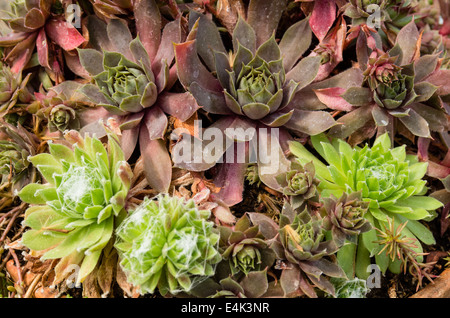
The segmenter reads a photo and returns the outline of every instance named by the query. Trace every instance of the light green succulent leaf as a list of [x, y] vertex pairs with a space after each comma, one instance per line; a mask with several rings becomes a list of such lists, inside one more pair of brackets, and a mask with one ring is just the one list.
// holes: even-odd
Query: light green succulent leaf
[[42, 184], [32, 183], [27, 185], [20, 191], [18, 195], [22, 201], [31, 204], [46, 204], [47, 202], [47, 198], [42, 195], [41, 196], [42, 191], [48, 190], [52, 188], [50, 184]]
[[56, 171], [56, 169], [60, 169], [62, 170], [61, 162], [52, 155], [47, 153], [42, 153], [37, 155], [28, 158], [28, 159], [33, 165], [38, 166], [46, 165], [49, 166], [54, 166]]
[[77, 284], [79, 284], [83, 282], [89, 274], [93, 271], [96, 266], [101, 255], [101, 251], [97, 251], [85, 256], [81, 264], [80, 270], [79, 270], [77, 278]]
[[426, 196], [413, 196], [397, 201], [397, 205], [409, 207], [413, 209], [419, 208], [419, 207], [426, 210], [435, 210], [443, 206], [443, 204], [439, 201], [434, 198]]
[[59, 229], [64, 229], [64, 227], [55, 227], [51, 225], [60, 220], [65, 218], [60, 215], [50, 208], [45, 206], [38, 206], [40, 207], [35, 207], [27, 209], [27, 216], [24, 221], [24, 225], [28, 226], [33, 229], [36, 230]]
[[49, 143], [49, 150], [51, 155], [55, 158], [59, 158], [60, 161], [65, 161], [68, 163], [74, 163], [75, 159], [73, 151], [68, 147], [64, 145], [60, 144], [53, 143]]
[[409, 220], [401, 215], [397, 215], [398, 219], [401, 223], [408, 221], [406, 228], [418, 238], [423, 243], [428, 245], [432, 245], [436, 244], [436, 242], [432, 232], [424, 225], [419, 221], [417, 220]]
[[61, 258], [68, 255], [77, 250], [79, 242], [83, 240], [83, 238], [86, 233], [86, 228], [79, 228], [72, 231], [66, 235], [59, 245], [45, 253], [42, 257], [43, 260], [50, 259], [56, 259]]
[[41, 230], [30, 230], [25, 232], [22, 236], [21, 240], [23, 245], [35, 251], [43, 251], [55, 246], [61, 243], [60, 242], [64, 240], [66, 236], [64, 233], [56, 232], [45, 232]]
[[428, 163], [426, 162], [419, 162], [417, 163], [411, 164], [409, 167], [409, 179], [408, 186], [411, 182], [422, 179], [425, 175], [427, 171], [428, 165]]
[[416, 208], [410, 212], [402, 214], [402, 216], [410, 220], [426, 220], [426, 219], [431, 217], [432, 215], [430, 212], [425, 209], [421, 208]]
[[374, 147], [379, 144], [380, 144], [384, 151], [386, 151], [390, 149], [391, 147], [391, 141], [388, 133], [384, 133], [384, 134], [378, 137], [375, 141], [373, 145], [373, 147]]
[[333, 180], [325, 164], [323, 163], [304, 147], [301, 143], [297, 142], [289, 142], [290, 151], [295, 155], [302, 164], [305, 164], [311, 161], [313, 162], [316, 171], [316, 175], [319, 179], [332, 181]]

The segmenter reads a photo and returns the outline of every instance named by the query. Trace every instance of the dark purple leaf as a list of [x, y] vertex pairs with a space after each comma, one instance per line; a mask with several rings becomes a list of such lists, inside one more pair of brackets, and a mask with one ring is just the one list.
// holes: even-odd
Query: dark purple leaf
[[194, 40], [175, 45], [175, 53], [177, 65], [178, 75], [181, 83], [187, 88], [194, 82], [206, 89], [217, 92], [221, 92], [222, 88], [219, 82], [206, 68], [201, 62], [197, 54], [196, 41]]
[[250, 25], [256, 32], [256, 47], [258, 47], [272, 36], [277, 28], [280, 19], [285, 8], [286, 8], [287, 2], [286, 0], [279, 0], [275, 1], [271, 0], [251, 0], [248, 7], [247, 16], [247, 21]]
[[166, 92], [159, 95], [157, 102], [157, 106], [159, 106], [164, 112], [169, 114], [175, 117], [183, 122], [187, 121], [199, 108], [198, 104], [194, 98], [189, 92], [181, 93], [170, 93]]
[[134, 0], [134, 17], [135, 17], [137, 33], [143, 45], [146, 49], [149, 55], [151, 61], [153, 61], [156, 55], [160, 45], [161, 39], [161, 15], [158, 7], [154, 0]]

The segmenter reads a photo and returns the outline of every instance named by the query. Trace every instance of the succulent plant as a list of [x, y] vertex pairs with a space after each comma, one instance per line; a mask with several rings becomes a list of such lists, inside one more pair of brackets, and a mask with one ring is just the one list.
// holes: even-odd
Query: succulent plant
[[[190, 31], [185, 42], [175, 45], [175, 53], [179, 80], [186, 90], [192, 93], [202, 111], [219, 116], [217, 120], [208, 127], [223, 131], [237, 129], [257, 131], [252, 136], [244, 140], [235, 136], [227, 136], [227, 145], [210, 160], [197, 161], [193, 158], [187, 161], [177, 157], [183, 147], [191, 148], [191, 143], [205, 147], [205, 143], [192, 143], [193, 139], [181, 138], [172, 151], [175, 167], [197, 171], [204, 171], [212, 168], [222, 159], [226, 151], [240, 143], [262, 140], [273, 131], [280, 131], [278, 150], [267, 154], [284, 156], [281, 148], [286, 139], [292, 138], [289, 132], [297, 133], [316, 134], [324, 131], [336, 124], [328, 111], [302, 109], [302, 102], [294, 102], [296, 93], [308, 86], [317, 78], [322, 65], [322, 57], [316, 53], [303, 57], [312, 42], [312, 32], [307, 18], [299, 21], [288, 29], [278, 43], [275, 37], [275, 31], [282, 13], [286, 6], [286, 1], [267, 2], [250, 1], [246, 19], [240, 16], [231, 35], [232, 41], [232, 52], [227, 52], [216, 24], [205, 16], [192, 10], [188, 13]], [[220, 198], [232, 206], [241, 201], [242, 189], [247, 162], [239, 164], [224, 160], [215, 168], [223, 172], [216, 173], [215, 184], [223, 189], [219, 194]], [[260, 180], [267, 186], [279, 190], [274, 176], [281, 173], [284, 169], [271, 173], [265, 173], [263, 169], [258, 169]], [[237, 182], [227, 183], [223, 178], [233, 175]], [[273, 12], [263, 19], [256, 12]], [[264, 165], [260, 159], [257, 163], [259, 168]], [[300, 33], [305, 35], [299, 40], [296, 35]], [[283, 158], [284, 164], [289, 162]], [[264, 134], [261, 130], [269, 132]]]
[[[414, 6], [409, 0], [405, 1], [401, 0], [350, 0], [347, 6], [346, 6], [344, 14], [352, 19], [352, 25], [365, 24], [382, 30], [381, 34], [385, 37], [388, 42], [393, 43], [400, 29], [413, 20], [413, 16], [409, 13], [414, 10]], [[420, 19], [419, 15], [414, 19]]]
[[188, 292], [197, 284], [215, 273], [215, 266], [221, 259], [218, 249], [219, 236], [212, 222], [208, 221], [211, 212], [204, 210], [199, 210], [193, 200], [185, 201], [184, 199], [160, 194], [153, 200], [146, 198], [141, 205], [130, 214], [122, 223], [117, 231], [117, 241], [115, 245], [119, 252], [120, 258], [120, 264], [127, 276], [128, 281], [134, 285], [139, 286], [141, 294], [154, 293], [156, 288], [163, 296], [168, 293], [175, 294], [181, 291]]
[[[93, 79], [94, 83], [85, 85], [81, 90], [93, 103], [103, 107], [113, 115], [118, 116], [122, 135], [122, 146], [127, 159], [131, 156], [139, 141], [140, 150], [143, 155], [147, 154], [145, 162], [145, 171], [149, 184], [159, 192], [166, 192], [170, 184], [172, 167], [166, 145], [162, 142], [168, 125], [167, 113], [183, 121], [188, 120], [199, 107], [189, 92], [173, 93], [169, 91], [177, 80], [173, 62], [174, 58], [173, 43], [178, 43], [184, 38], [180, 18], [166, 24], [161, 35], [162, 17], [154, 0], [136, 1], [133, 8], [137, 23], [136, 27], [138, 36], [133, 39], [130, 29], [122, 20], [114, 19], [107, 24], [94, 16], [89, 17], [87, 23], [93, 45], [92, 49], [79, 49], [81, 64]], [[151, 29], [146, 21], [152, 21]]]
[[[394, 88], [390, 89], [390, 86], [395, 86], [390, 84], [395, 81], [405, 83], [404, 79], [405, 75], [401, 74], [401, 67], [395, 64], [399, 56], [391, 56], [387, 53], [377, 49], [372, 52], [369, 58], [366, 70], [363, 72], [364, 80], [372, 91], [375, 91], [376, 96], [380, 95], [384, 95], [382, 91], [387, 91], [387, 93], [395, 93]], [[380, 101], [381, 107], [385, 107]], [[389, 108], [397, 108], [393, 105], [395, 107], [386, 107]], [[376, 100], [380, 100], [379, 96]], [[405, 97], [407, 92], [405, 90]], [[410, 91], [411, 87], [409, 87]]]
[[279, 227], [279, 234], [272, 245], [278, 259], [287, 263], [278, 267], [284, 270], [281, 275], [280, 282], [286, 296], [294, 296], [304, 294], [314, 298], [318, 296], [315, 287], [329, 294], [335, 295], [334, 287], [329, 280], [330, 277], [341, 278], [345, 278], [344, 272], [330, 256], [334, 255], [338, 251], [338, 247], [334, 241], [326, 239], [326, 230], [323, 224], [323, 219], [317, 213], [312, 213], [306, 208], [302, 211], [295, 211], [289, 204], [285, 204], [280, 218]]
[[259, 177], [258, 170], [258, 166], [255, 164], [248, 166], [245, 173], [245, 180], [251, 185], [255, 185], [259, 186], [261, 182]]
[[410, 273], [417, 278], [418, 282], [417, 288], [422, 286], [423, 277], [427, 277], [431, 283], [432, 281], [432, 276], [429, 272], [429, 268], [432, 263], [422, 263], [423, 256], [427, 254], [422, 252], [418, 247], [416, 238], [408, 237], [403, 234], [405, 226], [406, 226], [408, 221], [396, 225], [394, 220], [387, 218], [386, 224], [383, 224], [384, 228], [382, 229], [377, 229], [379, 240], [375, 242], [382, 244], [383, 248], [379, 252], [379, 254], [384, 253], [393, 261], [397, 259], [404, 273], [406, 273], [408, 268]]
[[263, 270], [267, 267], [271, 267], [275, 259], [273, 252], [269, 247], [268, 243], [260, 232], [258, 225], [252, 225], [251, 221], [245, 213], [236, 223], [232, 228], [224, 226], [219, 227], [220, 235], [220, 242], [219, 247], [223, 260], [228, 263], [232, 274], [243, 273], [247, 276], [250, 272]]
[[[55, 0], [29, 1], [21, 0], [13, 0], [11, 3], [11, 9], [8, 13], [10, 17], [3, 19], [14, 32], [0, 38], [0, 46], [7, 48], [5, 55], [5, 59], [10, 65], [13, 71], [18, 73], [23, 70], [32, 56], [36, 47], [39, 64], [50, 70], [55, 67], [56, 58], [50, 54], [52, 45], [56, 45], [64, 51], [73, 54], [73, 50], [83, 44], [86, 40], [73, 25], [66, 21], [62, 12], [55, 13], [51, 11], [59, 1]], [[61, 63], [58, 67], [62, 69]]]
[[356, 278], [351, 280], [345, 279], [341, 279], [333, 278], [330, 280], [335, 287], [336, 292], [335, 296], [329, 295], [329, 297], [342, 298], [366, 298], [366, 296], [370, 290], [367, 286], [367, 281], [362, 279]]
[[385, 52], [379, 47], [379, 36], [370, 32], [366, 33], [362, 32], [358, 40], [358, 45], [363, 45], [358, 51], [360, 72], [356, 70], [353, 79], [357, 84], [347, 88], [337, 87], [330, 87], [319, 89], [315, 91], [319, 100], [330, 108], [348, 112], [336, 121], [342, 125], [337, 125], [331, 128], [330, 135], [337, 138], [345, 138], [354, 134], [362, 133], [358, 140], [363, 140], [371, 136], [376, 129], [379, 135], [387, 131], [392, 135], [398, 130], [400, 125], [414, 135], [420, 137], [429, 138], [432, 131], [442, 133], [448, 129], [448, 123], [444, 115], [444, 98], [450, 92], [445, 80], [449, 75], [449, 71], [441, 68], [442, 61], [437, 54], [420, 56], [420, 36], [416, 24], [412, 21], [399, 31], [395, 45], [389, 51]]
[[[390, 136], [386, 133], [376, 139], [371, 148], [366, 144], [363, 148], [357, 147], [352, 148], [343, 140], [329, 140], [324, 134], [310, 137], [314, 148], [328, 164], [326, 165], [309, 152], [304, 146], [297, 142], [291, 143], [291, 151], [298, 157], [300, 162], [314, 162], [316, 170], [316, 177], [321, 181], [318, 187], [321, 197], [326, 198], [332, 195], [339, 198], [345, 193], [349, 194], [360, 191], [362, 200], [368, 202], [368, 210], [364, 217], [369, 221], [374, 228], [382, 228], [389, 218], [393, 218], [397, 224], [409, 221], [401, 235], [419, 240], [425, 244], [434, 244], [435, 240], [429, 229], [419, 221], [434, 218], [433, 211], [442, 206], [438, 200], [425, 195], [427, 191], [426, 181], [422, 179], [426, 173], [428, 164], [424, 162], [419, 162], [416, 156], [406, 154], [404, 145], [399, 147], [391, 148]], [[364, 279], [366, 275], [366, 269], [371, 256], [375, 256], [382, 247], [376, 243], [377, 239], [376, 231], [373, 229], [358, 235], [358, 253], [356, 267], [357, 276]], [[384, 255], [376, 255], [376, 262], [384, 273], [389, 266], [391, 271], [398, 272], [398, 260], [392, 262]], [[350, 244], [348, 254], [341, 251], [342, 257], [338, 254], [338, 258], [347, 260], [354, 259], [355, 250], [351, 251]], [[353, 260], [348, 267], [343, 265], [347, 274], [355, 269]], [[418, 249], [423, 248], [419, 244]]]
[[[430, 54], [428, 55], [438, 54], [442, 58], [447, 59], [450, 57], [448, 52], [450, 48], [449, 41], [440, 34], [438, 30], [431, 29], [428, 24], [423, 28], [423, 33], [422, 35], [420, 51], [421, 55], [425, 55]], [[445, 62], [442, 63], [445, 65]]]
[[269, 285], [267, 275], [267, 271], [263, 270], [261, 271], [253, 271], [244, 277], [238, 280], [231, 276], [220, 280], [219, 283], [210, 278], [203, 282], [192, 290], [192, 295], [201, 298], [255, 298], [264, 297], [263, 295], [268, 291]]
[[85, 113], [85, 111], [94, 106], [79, 90], [83, 85], [74, 81], [65, 81], [60, 84], [49, 89], [49, 91], [45, 93], [35, 93], [36, 100], [29, 105], [27, 110], [45, 121], [50, 132], [54, 132], [58, 131], [63, 132], [67, 130], [79, 130], [82, 126], [82, 118]]
[[0, 63], [0, 91], [1, 89], [0, 98], [0, 117], [3, 117], [7, 114], [13, 112], [13, 107], [16, 106], [18, 112], [24, 112], [24, 109], [20, 109], [21, 107], [26, 105], [33, 100], [33, 96], [27, 87], [31, 74], [28, 74], [24, 79], [21, 72], [17, 73], [13, 72], [9, 67], [2, 63]]
[[[233, 52], [228, 55], [222, 43], [216, 26], [201, 15], [191, 11], [190, 15], [191, 33], [188, 37], [189, 41], [175, 45], [175, 53], [177, 61], [179, 78], [184, 87], [192, 93], [200, 105], [208, 112], [223, 115], [237, 115], [271, 127], [282, 127], [295, 118], [298, 111], [300, 117], [302, 110], [295, 109], [296, 105], [290, 104], [292, 98], [297, 91], [306, 86], [314, 80], [321, 64], [321, 58], [317, 56], [307, 57], [297, 63], [311, 43], [311, 34], [307, 19], [299, 21], [291, 27], [277, 45], [274, 35], [267, 37], [250, 22], [240, 18], [237, 23], [232, 35], [233, 45]], [[330, 122], [322, 112], [323, 122], [316, 123], [325, 126], [316, 129], [329, 129]], [[217, 44], [213, 49], [208, 49], [204, 42], [212, 39], [208, 35], [214, 38]], [[300, 29], [307, 33], [300, 42], [295, 36]], [[296, 127], [303, 132], [311, 131], [308, 127]], [[217, 77], [211, 76], [210, 71], [217, 73]], [[206, 62], [204, 66], [200, 61], [200, 57]], [[283, 7], [282, 0], [278, 7]]]
[[277, 182], [281, 185], [282, 193], [290, 198], [290, 202], [294, 209], [300, 207], [304, 202], [317, 196], [317, 191], [318, 179], [315, 178], [315, 171], [313, 162], [308, 163], [303, 166], [299, 162], [295, 160], [291, 162], [289, 171], [282, 173], [276, 177]]
[[19, 193], [20, 200], [32, 204], [26, 212], [24, 224], [32, 228], [22, 236], [22, 243], [33, 251], [45, 251], [42, 259], [60, 259], [60, 267], [55, 269], [56, 277], [64, 277], [65, 265], [74, 264], [80, 266], [77, 278], [77, 283], [81, 283], [95, 268], [105, 246], [111, 241], [116, 221], [116, 217], [124, 213], [125, 200], [130, 186], [132, 174], [131, 169], [124, 157], [115, 136], [109, 133], [107, 150], [99, 139], [87, 136], [83, 139], [77, 131], [70, 131], [65, 134], [66, 140], [73, 144], [72, 148], [62, 144], [50, 143], [49, 147], [50, 153], [44, 153], [33, 156], [28, 159], [39, 171], [47, 182], [46, 184], [32, 183], [24, 187]]
[[133, 5], [132, 0], [118, 0], [120, 1], [112, 0], [90, 0], [93, 6], [95, 14], [99, 17], [103, 19], [114, 19], [119, 17], [117, 16], [123, 16], [132, 13], [133, 9]]
[[20, 125], [14, 126], [3, 121], [0, 121], [0, 132], [4, 134], [5, 139], [0, 140], [0, 163], [1, 185], [0, 198], [11, 198], [16, 196], [18, 192], [26, 185], [31, 182], [35, 182], [38, 178], [36, 171], [32, 164], [28, 160], [29, 156], [35, 155], [38, 147], [38, 142], [37, 138]]
[[355, 241], [356, 237], [360, 234], [368, 231], [372, 228], [369, 222], [364, 217], [368, 209], [369, 202], [362, 200], [361, 192], [353, 192], [348, 195], [344, 192], [338, 199], [332, 195], [329, 197], [321, 199], [323, 204], [320, 210], [320, 212], [324, 219], [325, 228], [332, 231], [333, 238], [338, 245], [344, 245], [346, 240]]

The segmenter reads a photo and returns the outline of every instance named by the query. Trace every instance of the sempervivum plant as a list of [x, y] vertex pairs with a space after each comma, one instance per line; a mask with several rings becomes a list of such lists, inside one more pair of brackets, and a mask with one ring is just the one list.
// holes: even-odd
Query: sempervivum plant
[[[291, 123], [292, 128], [308, 133], [315, 129], [324, 131], [334, 123], [321, 111], [315, 114], [305, 113], [290, 102], [297, 91], [311, 83], [315, 78], [321, 63], [321, 56], [310, 56], [300, 60], [311, 44], [311, 32], [307, 19], [299, 21], [288, 30], [278, 44], [272, 32], [256, 28], [258, 23], [250, 17], [246, 20], [239, 18], [232, 34], [233, 51], [229, 53], [225, 50], [216, 26], [204, 17], [191, 11], [190, 18], [191, 32], [186, 42], [176, 45], [175, 50], [180, 81], [194, 96], [200, 105], [207, 111], [215, 114], [243, 116], [255, 124], [259, 122], [270, 127], [281, 127]], [[294, 119], [302, 116], [317, 115], [315, 127], [303, 127]], [[305, 36], [299, 39], [295, 36], [299, 32], [305, 32]], [[214, 41], [216, 45], [206, 45], [204, 41]], [[283, 7], [284, 0], [279, 2], [277, 10]], [[270, 25], [278, 25], [278, 20], [270, 21]], [[211, 72], [218, 73], [216, 78]], [[205, 65], [201, 63], [200, 58], [204, 61]], [[269, 17], [274, 19], [276, 15]]]
[[297, 160], [291, 161], [289, 170], [277, 176], [276, 179], [281, 187], [282, 193], [290, 198], [291, 204], [296, 209], [306, 201], [317, 197], [317, 191], [318, 179], [315, 178], [315, 170], [314, 165], [312, 162], [301, 165]]
[[94, 10], [95, 14], [99, 17], [103, 19], [113, 19], [118, 17], [116, 16], [122, 16], [127, 15], [131, 13], [133, 8], [132, 0], [118, 0], [120, 1], [114, 0], [88, 0], [92, 3]]
[[102, 142], [96, 138], [87, 136], [83, 139], [77, 131], [70, 131], [65, 134], [66, 140], [73, 143], [72, 149], [62, 144], [50, 143], [49, 147], [50, 153], [44, 153], [28, 158], [39, 171], [47, 182], [43, 184], [33, 183], [26, 186], [19, 192], [20, 198], [31, 205], [26, 212], [24, 224], [32, 228], [23, 235], [22, 243], [33, 251], [43, 251], [42, 259], [61, 259], [59, 265], [55, 270], [57, 278], [64, 277], [65, 266], [72, 264], [80, 266], [77, 279], [78, 283], [82, 282], [95, 268], [105, 246], [111, 241], [116, 221], [116, 217], [125, 212], [124, 207], [132, 175], [131, 170], [123, 155], [115, 136], [108, 133], [108, 146], [106, 150]]
[[260, 231], [258, 226], [252, 224], [250, 219], [245, 213], [236, 223], [232, 228], [224, 226], [219, 227], [220, 235], [220, 243], [219, 245], [222, 257], [228, 264], [232, 274], [243, 273], [246, 275], [253, 271], [259, 271], [272, 266], [275, 259], [273, 252], [269, 247], [269, 245]]
[[[204, 171], [213, 167], [222, 159], [225, 152], [239, 143], [258, 140], [260, 148], [270, 149], [263, 140], [274, 131], [279, 132], [279, 144], [270, 144], [276, 151], [267, 152], [268, 161], [275, 162], [275, 156], [282, 152], [283, 141], [290, 137], [289, 131], [313, 135], [325, 131], [334, 125], [335, 121], [329, 112], [313, 109], [304, 109], [301, 102], [294, 102], [295, 95], [314, 81], [318, 75], [322, 65], [322, 56], [316, 53], [305, 56], [312, 42], [312, 32], [307, 18], [296, 22], [284, 33], [279, 42], [275, 39], [275, 31], [287, 2], [283, 1], [266, 2], [252, 0], [249, 5], [246, 19], [240, 16], [231, 35], [232, 50], [228, 53], [216, 24], [206, 16], [190, 10], [189, 17], [190, 32], [185, 43], [175, 44], [175, 53], [179, 80], [186, 90], [192, 93], [202, 110], [219, 118], [209, 128], [217, 129], [224, 132], [227, 139], [226, 147], [221, 148], [211, 160], [196, 161], [196, 158], [179, 158], [180, 149], [186, 148], [190, 149], [192, 143], [207, 148], [203, 143], [192, 142], [192, 138], [180, 139], [173, 149], [173, 158], [176, 166], [193, 171]], [[217, 196], [228, 204], [233, 205], [241, 201], [242, 188], [247, 162], [231, 163], [225, 160], [223, 165], [215, 167], [221, 171], [216, 173], [215, 184], [223, 189]], [[282, 172], [286, 161], [273, 173], [258, 169], [261, 181], [269, 187], [280, 190], [274, 177]], [[255, 132], [250, 136], [234, 136], [227, 134], [228, 129], [231, 131], [240, 129]], [[233, 176], [236, 181], [230, 182], [224, 180], [224, 176]], [[265, 165], [259, 156], [258, 167]], [[258, 12], [272, 12], [262, 17]]]
[[16, 73], [12, 71], [9, 67], [2, 63], [0, 63], [0, 117], [4, 117], [5, 115], [14, 111], [13, 108], [15, 105], [18, 112], [22, 112], [25, 110], [20, 108], [33, 100], [33, 96], [32, 95], [27, 87], [28, 82], [31, 75], [30, 73], [23, 79], [22, 72]]
[[331, 231], [334, 239], [338, 245], [343, 245], [346, 240], [354, 241], [355, 238], [360, 234], [368, 231], [371, 229], [371, 225], [365, 217], [369, 204], [367, 201], [362, 201], [361, 192], [355, 192], [349, 194], [345, 193], [339, 198], [332, 196], [322, 199], [323, 204], [320, 210], [321, 214], [324, 218], [325, 227]]
[[45, 93], [35, 93], [36, 100], [28, 106], [27, 110], [31, 113], [37, 114], [35, 115], [44, 121], [50, 132], [54, 132], [58, 131], [62, 132], [73, 129], [77, 130], [81, 129], [84, 112], [94, 105], [87, 99], [85, 95], [80, 93], [79, 90], [83, 85], [74, 81], [65, 81], [60, 84], [49, 89], [49, 91]]
[[[412, 20], [412, 16], [410, 13], [414, 7], [410, 1], [394, 0], [350, 0], [345, 9], [344, 14], [352, 19], [352, 25], [366, 24], [372, 27], [383, 30], [379, 33], [386, 37], [387, 41], [395, 42], [395, 39], [400, 29]], [[419, 19], [421, 15], [416, 13], [416, 19]]]
[[[80, 90], [94, 103], [103, 107], [118, 118], [122, 132], [122, 146], [127, 160], [131, 155], [139, 142], [141, 154], [146, 155], [145, 171], [149, 184], [159, 192], [167, 192], [171, 178], [171, 161], [165, 145], [163, 141], [168, 124], [167, 113], [185, 122], [199, 108], [190, 93], [173, 93], [169, 91], [177, 79], [175, 70], [173, 44], [182, 41], [184, 37], [180, 18], [170, 22], [162, 28], [163, 19], [154, 0], [135, 1], [133, 8], [136, 19], [137, 37], [133, 38], [132, 33], [124, 21], [117, 19], [112, 20], [107, 24], [94, 16], [90, 16], [86, 22], [93, 48], [79, 50], [81, 64], [93, 80], [93, 84], [88, 84]], [[146, 21], [153, 21], [149, 25]]]
[[446, 80], [449, 76], [448, 70], [441, 68], [442, 62], [438, 54], [420, 56], [420, 50], [421, 36], [413, 20], [398, 33], [395, 45], [385, 52], [381, 47], [379, 35], [367, 29], [361, 31], [357, 41], [359, 69], [355, 69], [353, 79], [355, 84], [350, 87], [330, 87], [319, 89], [315, 91], [319, 100], [331, 108], [348, 112], [336, 121], [341, 124], [331, 128], [330, 134], [338, 139], [358, 135], [358, 141], [370, 137], [376, 129], [380, 135], [387, 130], [392, 137], [396, 131], [400, 131], [400, 127], [416, 136], [429, 138], [432, 131], [442, 133], [448, 129], [448, 124], [444, 114], [445, 96], [450, 93]]
[[[360, 190], [362, 200], [369, 203], [368, 210], [364, 217], [376, 228], [380, 229], [386, 226], [388, 219], [393, 219], [396, 224], [407, 223], [401, 234], [427, 244], [435, 244], [432, 232], [419, 221], [432, 218], [434, 210], [443, 205], [435, 199], [425, 195], [427, 191], [426, 182], [423, 178], [427, 170], [427, 163], [418, 161], [417, 157], [412, 155], [406, 155], [405, 146], [391, 148], [390, 138], [387, 133], [376, 139], [372, 147], [366, 145], [362, 148], [358, 147], [352, 148], [343, 140], [329, 140], [323, 135], [318, 135], [311, 138], [315, 149], [322, 157], [326, 161], [327, 165], [315, 157], [300, 143], [295, 142], [291, 143], [291, 149], [301, 162], [313, 161], [316, 169], [316, 175], [321, 181], [318, 187], [322, 197], [328, 197], [332, 195], [339, 197], [345, 193], [349, 194]], [[358, 276], [365, 276], [370, 257], [375, 255], [383, 247], [376, 243], [377, 239], [376, 231], [373, 229], [358, 236], [358, 254], [356, 268]], [[395, 272], [399, 271], [399, 260], [391, 261], [384, 254], [376, 255], [376, 261], [384, 273], [388, 267]], [[356, 251], [353, 245], [353, 251], [348, 251], [352, 257], [347, 255], [345, 259], [354, 259]], [[422, 252], [422, 246], [417, 243], [417, 250]]]
[[0, 141], [0, 172], [1, 178], [0, 197], [2, 206], [5, 201], [13, 202], [11, 201], [24, 186], [31, 182], [35, 182], [38, 177], [35, 169], [28, 159], [31, 156], [35, 155], [38, 147], [38, 138], [30, 133], [19, 124], [15, 126], [0, 120], [0, 131], [3, 135]]
[[35, 1], [15, 0], [11, 2], [11, 9], [8, 13], [9, 17], [2, 19], [7, 23], [13, 32], [6, 36], [0, 37], [0, 45], [7, 48], [5, 52], [5, 58], [15, 72], [19, 72], [24, 69], [27, 64], [30, 60], [36, 48], [39, 64], [47, 68], [55, 71], [55, 67], [62, 68], [62, 64], [55, 64], [56, 60], [56, 56], [51, 54], [51, 49], [54, 45], [64, 51], [65, 54], [72, 54], [74, 50], [86, 41], [86, 40], [73, 25], [65, 20], [64, 14], [64, 10], [56, 9], [62, 4], [57, 0], [45, 0]]
[[214, 227], [213, 222], [208, 221], [211, 212], [204, 210], [199, 210], [193, 200], [185, 201], [185, 199], [166, 195], [159, 195], [155, 200], [145, 199], [142, 204], [127, 217], [117, 230], [118, 239], [115, 245], [119, 252], [120, 258], [120, 265], [126, 274], [129, 282], [140, 288], [141, 294], [154, 293], [156, 288], [163, 295], [170, 293], [188, 292], [197, 284], [215, 273], [215, 266], [221, 259], [218, 249], [219, 235]]
[[326, 230], [323, 223], [323, 219], [318, 214], [310, 212], [306, 207], [303, 211], [294, 210], [288, 203], [284, 205], [279, 224], [279, 233], [272, 245], [278, 259], [284, 263], [280, 267], [283, 271], [281, 275], [280, 282], [282, 288], [286, 296], [306, 295], [314, 298], [318, 296], [315, 287], [330, 294], [334, 295], [334, 287], [329, 280], [330, 277], [339, 278], [345, 278], [345, 274], [332, 257], [339, 250], [334, 240], [327, 240], [326, 235]]

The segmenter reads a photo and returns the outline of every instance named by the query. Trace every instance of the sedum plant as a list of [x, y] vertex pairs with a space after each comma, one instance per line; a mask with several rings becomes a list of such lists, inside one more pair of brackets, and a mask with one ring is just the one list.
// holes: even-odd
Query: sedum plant
[[[401, 260], [397, 258], [393, 260], [388, 258], [385, 254], [378, 253], [384, 247], [377, 243], [378, 238], [375, 228], [380, 229], [386, 226], [389, 219], [393, 219], [397, 225], [408, 221], [402, 232], [405, 237], [420, 241], [425, 244], [435, 244], [432, 232], [419, 221], [434, 218], [433, 211], [442, 206], [438, 200], [425, 195], [427, 191], [426, 182], [423, 178], [427, 170], [427, 163], [418, 161], [416, 156], [406, 154], [405, 145], [391, 148], [390, 136], [386, 133], [376, 139], [372, 147], [367, 146], [351, 148], [345, 141], [338, 139], [330, 140], [323, 135], [312, 136], [311, 140], [315, 150], [321, 155], [326, 164], [313, 155], [304, 146], [297, 142], [291, 143], [291, 150], [298, 158], [300, 162], [306, 162], [313, 161], [316, 169], [316, 177], [320, 179], [319, 192], [323, 198], [334, 196], [338, 198], [345, 194], [360, 191], [362, 200], [368, 202], [368, 209], [364, 216], [374, 228], [358, 236], [357, 244], [348, 244], [341, 249], [338, 257], [348, 276], [353, 276], [355, 271], [359, 278], [367, 277], [366, 267], [370, 264], [370, 257], [375, 256], [377, 264], [384, 273], [388, 268], [394, 272], [399, 272]], [[422, 244], [417, 244], [416, 250], [419, 255], [422, 251]]]
[[77, 131], [70, 131], [65, 134], [65, 139], [73, 143], [72, 148], [62, 144], [50, 143], [49, 148], [50, 153], [43, 153], [27, 158], [39, 171], [47, 182], [43, 184], [33, 183], [26, 186], [18, 193], [21, 200], [31, 204], [25, 214], [24, 224], [32, 229], [23, 234], [22, 243], [33, 251], [43, 251], [42, 259], [61, 259], [55, 270], [57, 278], [64, 277], [65, 266], [72, 264], [80, 266], [76, 283], [81, 283], [94, 269], [102, 253], [102, 249], [111, 241], [116, 223], [116, 218], [124, 213], [126, 198], [130, 185], [132, 174], [130, 167], [125, 160], [115, 135], [108, 134], [107, 149], [98, 138], [87, 136], [83, 139]]
[[117, 240], [115, 245], [120, 255], [120, 265], [126, 274], [128, 281], [134, 285], [139, 286], [141, 294], [154, 293], [156, 288], [163, 295], [188, 292], [200, 282], [215, 273], [215, 265], [222, 259], [218, 250], [219, 236], [212, 222], [208, 221], [211, 212], [204, 210], [199, 210], [193, 200], [186, 201], [182, 198], [159, 194], [154, 200], [147, 199], [126, 218], [117, 230]]

